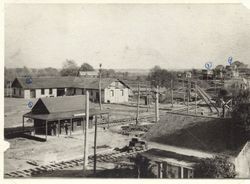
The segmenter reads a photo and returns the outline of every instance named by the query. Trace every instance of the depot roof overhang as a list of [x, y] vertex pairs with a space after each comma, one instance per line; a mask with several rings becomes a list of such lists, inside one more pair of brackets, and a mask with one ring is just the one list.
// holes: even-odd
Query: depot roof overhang
[[[55, 113], [45, 114], [34, 114], [30, 112], [23, 115], [23, 117], [34, 119], [46, 120], [47, 121], [59, 120], [68, 119], [81, 118], [85, 117], [85, 111], [78, 110], [78, 111], [59, 112]], [[102, 110], [91, 109], [89, 112], [89, 116], [92, 117], [90, 116], [100, 115], [109, 114], [109, 112], [104, 110], [100, 111]]]

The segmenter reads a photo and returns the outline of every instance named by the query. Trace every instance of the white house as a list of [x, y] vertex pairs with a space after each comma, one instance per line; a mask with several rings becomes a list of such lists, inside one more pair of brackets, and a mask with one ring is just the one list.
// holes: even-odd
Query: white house
[[[70, 77], [49, 77], [33, 78], [27, 82], [27, 78], [23, 77], [18, 77], [13, 81], [12, 86], [12, 91], [13, 97], [25, 98], [26, 99], [32, 98], [51, 97], [64, 96], [81, 95], [85, 95], [87, 90], [89, 92], [91, 101], [98, 102], [99, 100], [99, 78]], [[129, 88], [126, 84], [121, 81], [117, 79], [103, 78], [101, 81], [101, 92], [102, 102], [107, 103], [119, 103], [128, 102], [128, 98]]]

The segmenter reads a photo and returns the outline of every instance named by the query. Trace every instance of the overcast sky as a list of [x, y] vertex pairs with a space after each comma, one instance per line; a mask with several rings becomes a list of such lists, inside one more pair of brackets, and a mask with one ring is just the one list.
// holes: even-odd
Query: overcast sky
[[5, 5], [5, 66], [10, 67], [21, 67], [25, 66], [33, 68], [52, 67], [61, 68], [63, 62], [67, 59], [74, 59], [79, 65], [84, 62], [88, 62], [96, 68], [101, 62], [104, 68], [136, 68], [147, 69], [157, 65], [167, 69], [199, 68], [203, 68], [205, 63], [211, 61], [214, 65], [221, 64], [227, 64], [227, 57], [232, 56], [234, 60], [238, 60], [250, 64], [250, 10], [240, 4], [194, 5], [108, 5], [101, 4], [99, 5], [63, 4], [35, 4], [31, 5], [13, 4]]

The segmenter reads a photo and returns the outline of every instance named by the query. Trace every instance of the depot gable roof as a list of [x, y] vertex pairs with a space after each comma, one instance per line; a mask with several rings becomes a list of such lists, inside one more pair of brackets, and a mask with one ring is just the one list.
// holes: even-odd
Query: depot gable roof
[[82, 110], [83, 112], [85, 109], [85, 95], [81, 95], [77, 96], [68, 96], [62, 97], [44, 98], [40, 98], [33, 107], [31, 111], [32, 113], [37, 114], [48, 114], [60, 112], [78, 111]]

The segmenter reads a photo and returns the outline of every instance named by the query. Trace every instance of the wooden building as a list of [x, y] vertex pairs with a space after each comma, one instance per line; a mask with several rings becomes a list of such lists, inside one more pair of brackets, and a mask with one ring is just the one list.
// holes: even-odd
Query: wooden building
[[155, 169], [154, 168], [155, 177], [162, 178], [191, 178], [195, 177], [195, 165], [201, 158], [211, 158], [216, 155], [223, 155], [228, 157], [230, 162], [235, 165], [235, 169], [237, 173], [237, 178], [250, 178], [250, 150], [249, 131], [237, 126], [233, 120], [226, 118], [219, 118], [199, 116], [174, 113], [168, 113], [164, 116], [162, 116], [159, 122], [145, 134], [146, 140], [151, 141], [151, 148], [157, 148], [140, 153], [142, 157], [147, 158]]
[[[79, 130], [82, 131], [85, 125], [85, 96], [66, 96], [68, 97], [44, 98], [40, 98], [33, 107], [30, 112], [23, 115], [23, 127], [25, 126], [24, 121], [25, 118], [29, 118], [33, 120], [34, 126], [34, 134], [38, 134], [48, 136], [46, 135], [51, 135], [58, 136], [61, 134], [66, 134], [66, 133], [70, 134]], [[106, 116], [106, 120], [109, 121], [109, 116], [108, 112], [92, 109], [90, 103], [89, 118], [89, 128], [91, 128], [93, 124], [94, 119], [101, 115]], [[67, 133], [66, 131], [67, 128]]]
[[[12, 82], [13, 97], [25, 98], [26, 99], [32, 98], [53, 97], [62, 96], [85, 95], [88, 90], [90, 95], [90, 100], [94, 102], [99, 102], [99, 78], [71, 77], [48, 77], [32, 78], [31, 81], [27, 82], [27, 78], [23, 77], [18, 77]], [[101, 81], [101, 92], [102, 102], [107, 103], [121, 103], [128, 102], [129, 88], [126, 84], [121, 81], [117, 79], [111, 78], [103, 78]]]

